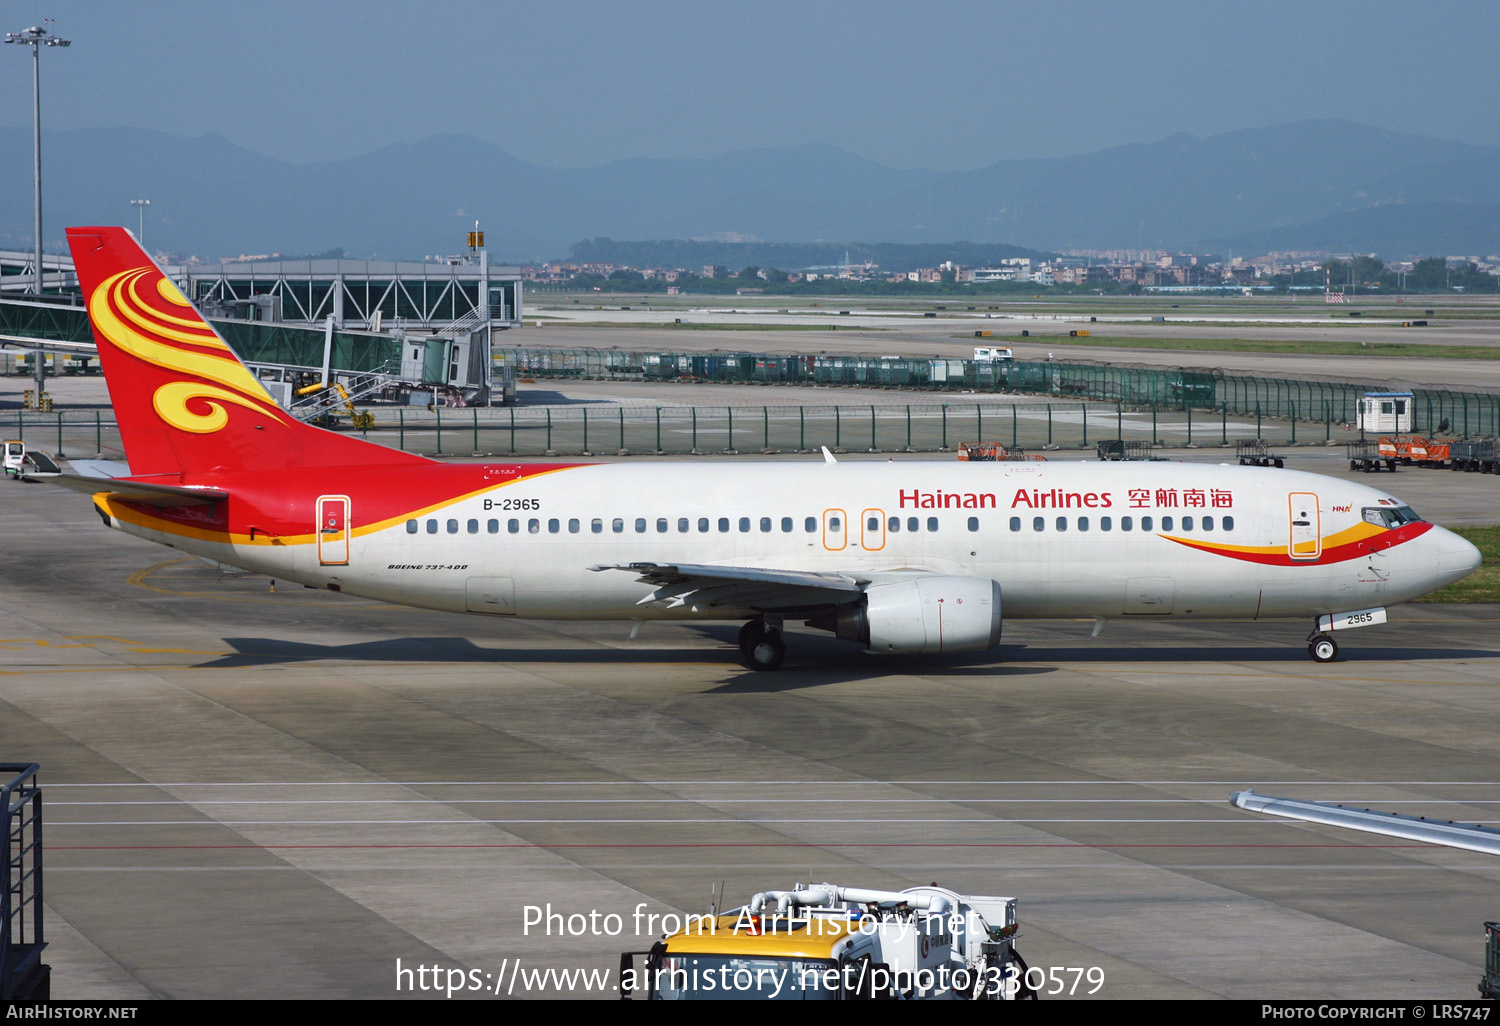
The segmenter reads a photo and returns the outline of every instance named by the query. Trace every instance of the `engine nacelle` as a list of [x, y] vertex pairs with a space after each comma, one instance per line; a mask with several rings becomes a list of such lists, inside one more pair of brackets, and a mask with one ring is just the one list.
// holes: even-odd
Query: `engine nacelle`
[[1001, 589], [998, 583], [988, 579], [960, 576], [933, 576], [868, 587], [862, 601], [838, 609], [835, 634], [841, 639], [861, 642], [868, 651], [882, 654], [977, 651], [994, 647], [1000, 640], [1002, 625]]

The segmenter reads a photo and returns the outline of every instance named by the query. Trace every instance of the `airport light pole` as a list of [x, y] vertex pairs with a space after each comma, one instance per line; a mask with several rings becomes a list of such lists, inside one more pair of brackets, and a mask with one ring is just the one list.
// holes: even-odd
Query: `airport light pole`
[[30, 45], [33, 51], [34, 75], [34, 167], [35, 201], [34, 219], [35, 243], [34, 291], [39, 297], [43, 290], [41, 143], [40, 118], [39, 53], [41, 46], [71, 46], [71, 40], [59, 38], [40, 27], [33, 26], [19, 33], [6, 33], [4, 43]]
[[151, 199], [131, 199], [130, 204], [138, 209], [139, 215], [138, 235], [137, 240], [143, 250], [145, 249], [144, 242], [144, 209], [151, 204]]

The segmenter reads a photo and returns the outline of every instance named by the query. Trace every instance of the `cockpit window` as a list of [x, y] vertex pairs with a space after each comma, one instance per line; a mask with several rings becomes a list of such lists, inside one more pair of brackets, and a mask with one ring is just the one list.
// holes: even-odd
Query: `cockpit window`
[[1410, 523], [1419, 522], [1424, 519], [1409, 506], [1395, 506], [1393, 507], [1367, 507], [1362, 510], [1363, 518], [1366, 522], [1386, 528], [1396, 528]]

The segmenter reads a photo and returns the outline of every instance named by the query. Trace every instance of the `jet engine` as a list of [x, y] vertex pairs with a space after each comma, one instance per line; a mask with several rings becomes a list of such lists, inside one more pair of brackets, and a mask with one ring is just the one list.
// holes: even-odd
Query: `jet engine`
[[1002, 625], [1001, 589], [997, 581], [965, 576], [932, 576], [869, 586], [860, 601], [836, 609], [833, 628], [838, 638], [858, 642], [874, 653], [930, 653], [986, 650], [1000, 641]]

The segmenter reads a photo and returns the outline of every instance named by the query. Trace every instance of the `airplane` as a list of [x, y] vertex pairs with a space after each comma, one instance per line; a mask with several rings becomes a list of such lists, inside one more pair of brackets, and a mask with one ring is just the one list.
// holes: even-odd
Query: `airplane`
[[1111, 619], [1316, 617], [1308, 652], [1320, 662], [1337, 658], [1336, 631], [1385, 622], [1385, 609], [1456, 581], [1479, 566], [1480, 554], [1469, 542], [1421, 518], [1404, 502], [1368, 486], [1290, 470], [1170, 463], [834, 461], [730, 463], [445, 463], [314, 427], [286, 414], [123, 227], [78, 227], [67, 229], [130, 470], [109, 481], [69, 474], [52, 480], [90, 495], [105, 525], [217, 563], [329, 590], [422, 608], [520, 618], [635, 621], [744, 621], [737, 640], [747, 668], [775, 670], [785, 657], [784, 625], [797, 620], [880, 654], [984, 651], [999, 643], [1004, 618], [1048, 617]]

